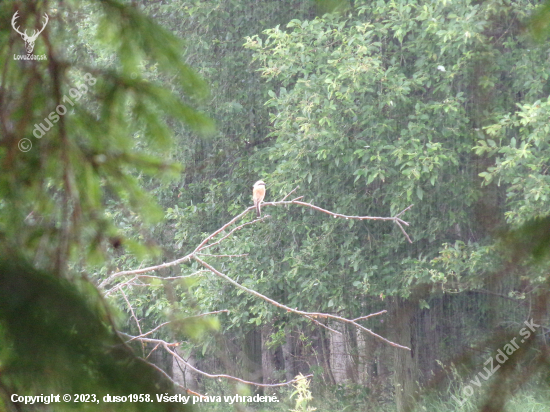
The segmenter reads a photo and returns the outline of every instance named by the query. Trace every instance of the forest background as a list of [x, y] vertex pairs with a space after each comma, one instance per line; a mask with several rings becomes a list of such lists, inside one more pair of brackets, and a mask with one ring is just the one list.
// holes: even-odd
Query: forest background
[[[270, 410], [432, 410], [501, 410], [508, 401], [514, 410], [548, 410], [548, 269], [550, 166], [550, 55], [546, 36], [550, 5], [527, 1], [363, 1], [345, 2], [204, 0], [198, 1], [3, 2], [0, 6], [2, 68], [0, 84], [0, 192], [0, 343], [0, 408], [26, 411], [9, 400], [12, 394], [72, 391], [86, 393], [162, 393], [185, 388], [197, 394], [276, 393], [282, 403], [246, 407]], [[48, 56], [46, 61], [16, 61], [11, 55], [25, 53], [23, 41], [9, 23], [17, 10], [21, 27], [41, 27], [48, 12], [47, 28], [37, 37], [34, 54]], [[260, 178], [268, 184], [265, 202], [288, 201], [263, 207], [263, 218], [255, 220], [252, 210], [212, 239], [208, 237], [251, 206], [251, 185]], [[491, 380], [478, 386], [469, 383], [513, 337], [526, 337]], [[74, 104], [38, 139], [32, 130], [68, 99]], [[297, 374], [312, 375], [310, 386], [294, 381], [294, 388], [261, 386], [293, 381]], [[262, 385], [245, 384], [234, 379], [211, 379], [203, 374], [225, 374]], [[348, 217], [338, 218], [295, 202], [299, 200]], [[118, 407], [159, 410], [159, 405], [125, 404]], [[520, 333], [527, 321], [540, 326], [528, 336]], [[202, 404], [204, 410], [233, 409], [225, 404]], [[217, 244], [207, 251], [197, 250], [205, 239]], [[387, 217], [391, 220], [357, 220], [350, 216]], [[343, 322], [383, 311], [388, 311], [353, 323]], [[318, 313], [305, 318], [295, 311]]]

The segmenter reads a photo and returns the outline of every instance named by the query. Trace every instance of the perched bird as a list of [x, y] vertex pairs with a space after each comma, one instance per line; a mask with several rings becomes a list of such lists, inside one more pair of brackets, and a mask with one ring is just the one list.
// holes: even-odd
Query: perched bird
[[265, 183], [261, 179], [254, 184], [253, 189], [253, 197], [254, 205], [256, 209], [257, 213], [257, 217], [261, 217], [261, 203], [263, 200], [265, 196]]

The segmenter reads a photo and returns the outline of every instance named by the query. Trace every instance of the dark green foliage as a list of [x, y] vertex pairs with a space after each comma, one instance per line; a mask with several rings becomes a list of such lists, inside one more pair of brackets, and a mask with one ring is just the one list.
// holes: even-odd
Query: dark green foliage
[[[104, 395], [150, 394], [153, 403], [127, 403], [117, 404], [117, 410], [186, 410], [183, 406], [173, 403], [157, 404], [155, 393], [172, 392], [170, 383], [156, 371], [137, 357], [115, 333], [106, 308], [92, 285], [81, 284], [80, 292], [72, 282], [34, 269], [15, 253], [11, 253], [11, 260], [6, 260], [8, 250], [3, 250], [3, 257], [0, 261], [0, 337], [2, 344], [0, 355], [1, 388], [21, 395], [33, 395], [45, 393], [95, 394], [101, 406], [93, 405], [93, 410], [110, 410], [111, 406], [101, 401]], [[55, 410], [63, 409], [63, 405], [56, 405]]]
[[[168, 119], [179, 121], [197, 131], [212, 131], [212, 122], [189, 105], [207, 95], [204, 82], [185, 64], [180, 40], [130, 5], [112, 1], [83, 3], [68, 9], [61, 5], [38, 41], [34, 53], [47, 55], [48, 60], [24, 62], [12, 59], [13, 54], [19, 54], [20, 41], [9, 25], [3, 25], [3, 45], [2, 109], [4, 117], [0, 153], [3, 170], [8, 171], [0, 176], [1, 208], [0, 232], [32, 259], [36, 259], [41, 266], [63, 271], [68, 261], [78, 255], [82, 263], [88, 258], [98, 259], [105, 238], [117, 234], [104, 210], [108, 201], [114, 201], [139, 212], [147, 222], [157, 221], [162, 215], [155, 203], [140, 186], [138, 175], [134, 171], [148, 175], [173, 175], [179, 168], [166, 157], [172, 133], [167, 125]], [[26, 27], [34, 22], [31, 16], [42, 16], [44, 11], [33, 2], [3, 2], [1, 11], [7, 22], [10, 9], [16, 8], [22, 17], [18, 23]], [[88, 46], [101, 44], [105, 47], [97, 54], [86, 54], [69, 46], [80, 38], [67, 36], [67, 30], [87, 36]], [[172, 77], [176, 93], [145, 77], [152, 61], [159, 72]], [[36, 124], [48, 125], [50, 113], [57, 117], [50, 130], [38, 138], [33, 135]], [[81, 10], [85, 28], [79, 33], [70, 13]], [[22, 138], [29, 138], [34, 148], [23, 155], [17, 147]], [[54, 113], [60, 105], [66, 105], [67, 113], [59, 116]], [[108, 63], [103, 59], [107, 55], [116, 55], [116, 60]], [[44, 256], [55, 254], [59, 257], [46, 263]], [[144, 137], [143, 143], [136, 145], [137, 137]], [[143, 151], [143, 144], [149, 147], [150, 153]]]
[[511, 255], [517, 259], [533, 257], [537, 261], [546, 261], [550, 250], [550, 216], [546, 216], [533, 219], [527, 222], [517, 229], [509, 232], [506, 236], [506, 246], [512, 251]]

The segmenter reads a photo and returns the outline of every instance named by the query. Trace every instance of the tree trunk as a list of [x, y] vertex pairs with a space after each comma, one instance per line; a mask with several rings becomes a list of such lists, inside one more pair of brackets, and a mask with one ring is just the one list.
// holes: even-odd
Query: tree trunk
[[417, 381], [417, 369], [415, 359], [415, 349], [411, 331], [416, 306], [406, 300], [399, 298], [395, 298], [392, 303], [392, 318], [391, 325], [393, 329], [393, 341], [402, 345], [410, 347], [412, 351], [396, 348], [394, 350], [394, 368], [395, 372], [394, 379], [397, 412], [408, 412], [413, 409], [415, 401], [415, 397], [418, 392]]
[[273, 350], [267, 348], [267, 343], [269, 339], [271, 331], [271, 327], [267, 326], [263, 326], [261, 330], [262, 361], [262, 370], [263, 382], [261, 383], [268, 384], [275, 383], [275, 379], [273, 377], [274, 372], [276, 363], [275, 354]]
[[332, 370], [330, 366], [330, 352], [327, 346], [327, 340], [331, 340], [325, 336], [327, 330], [323, 329], [320, 333], [320, 350], [321, 348], [320, 354], [322, 362], [322, 365], [325, 371], [325, 375], [328, 380], [328, 384], [332, 385], [336, 385], [335, 379], [332, 373]]
[[[172, 357], [172, 377], [176, 382], [189, 389], [194, 390], [198, 390], [198, 383], [195, 377], [190, 368], [189, 368], [183, 363], [174, 357]], [[176, 347], [174, 350], [178, 355], [184, 359], [190, 364], [194, 366], [196, 361], [188, 350], [186, 354], [182, 349]], [[176, 388], [176, 392], [180, 393], [182, 392], [181, 388]]]
[[330, 363], [333, 376], [336, 384], [345, 382], [349, 378], [348, 371], [351, 365], [350, 364], [349, 352], [346, 343], [346, 331], [344, 326], [342, 323], [330, 322], [330, 327], [335, 330], [342, 333], [340, 334], [332, 332], [329, 333], [330, 341]]
[[374, 373], [373, 367], [374, 363], [374, 347], [372, 340], [361, 330], [357, 329], [356, 331], [357, 339], [357, 349], [356, 366], [358, 379], [357, 383], [361, 385], [368, 386]]
[[244, 373], [247, 380], [255, 382], [262, 382], [262, 353], [261, 332], [256, 329], [254, 329], [246, 334], [244, 342], [242, 364], [243, 362]]
[[292, 352], [293, 348], [293, 341], [291, 333], [291, 328], [287, 327], [285, 330], [286, 339], [282, 346], [283, 358], [284, 359], [285, 375], [287, 381], [294, 379], [295, 375], [295, 368], [293, 354]]

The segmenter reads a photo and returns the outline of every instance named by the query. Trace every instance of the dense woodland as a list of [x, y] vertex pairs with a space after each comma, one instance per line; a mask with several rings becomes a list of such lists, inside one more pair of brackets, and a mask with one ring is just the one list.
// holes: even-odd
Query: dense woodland
[[[81, 405], [31, 406], [11, 401], [12, 394], [81, 393], [107, 394], [276, 395], [279, 403], [202, 402], [192, 408], [207, 411], [492, 411], [550, 411], [549, 293], [550, 189], [550, 3], [531, 1], [380, 0], [376, 1], [237, 0], [49, 1], [1, 1], [0, 11], [0, 411], [57, 410]], [[129, 403], [82, 405], [83, 410], [191, 410], [181, 403]], [[13, 56], [28, 53], [15, 25], [39, 32], [32, 52], [46, 60], [17, 60]], [[268, 189], [259, 219], [252, 205], [252, 185], [261, 178]]]

